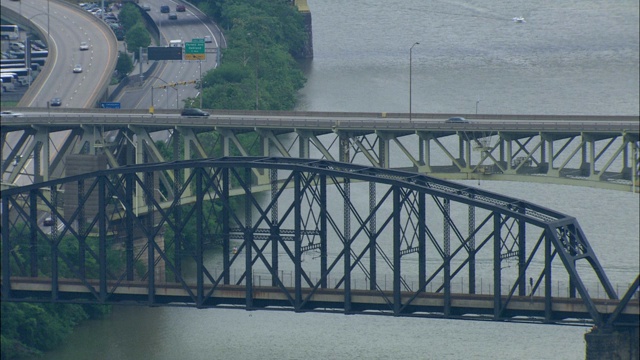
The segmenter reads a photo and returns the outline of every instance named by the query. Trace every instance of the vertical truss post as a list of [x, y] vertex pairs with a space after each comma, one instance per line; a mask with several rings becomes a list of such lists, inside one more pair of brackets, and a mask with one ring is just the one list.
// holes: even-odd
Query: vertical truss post
[[423, 192], [418, 192], [418, 231], [419, 255], [418, 253], [419, 260], [418, 269], [419, 289], [426, 291], [426, 274], [427, 270], [426, 265], [427, 261], [426, 242], [426, 230], [427, 232], [426, 220], [427, 216], [426, 211], [426, 194]]
[[[145, 191], [146, 195], [144, 198], [147, 204], [147, 212], [146, 216], [147, 220], [147, 243], [148, 265], [148, 276], [149, 290], [148, 295], [149, 305], [155, 304], [155, 252], [153, 230], [153, 210], [152, 206], [153, 202], [152, 200], [154, 193], [153, 182], [154, 184], [153, 175], [151, 172], [143, 173]], [[140, 147], [143, 143], [141, 141], [139, 145]], [[144, 197], [140, 196], [141, 200]]]
[[552, 305], [551, 288], [551, 284], [552, 256], [552, 238], [551, 229], [546, 229], [544, 236], [545, 237], [544, 241], [545, 265], [544, 270], [545, 292], [545, 322], [551, 322], [552, 316]]
[[345, 313], [351, 313], [351, 237], [350, 220], [351, 216], [350, 211], [350, 178], [343, 178], [344, 182], [344, 205], [343, 207], [344, 215], [344, 289], [345, 296], [344, 303], [344, 307]]
[[[41, 173], [42, 154], [41, 156], [42, 143], [36, 139], [35, 138], [36, 144], [33, 151], [34, 156], [33, 160], [34, 182], [43, 182], [43, 179]], [[36, 138], [38, 137], [36, 132]]]
[[107, 249], [107, 243], [106, 239], [107, 235], [106, 198], [106, 177], [100, 176], [98, 182], [98, 222], [99, 232], [98, 237], [99, 249], [98, 253], [99, 259], [99, 276], [100, 298], [102, 302], [106, 301], [107, 295]]
[[202, 306], [204, 301], [203, 297], [204, 291], [204, 267], [203, 248], [204, 230], [203, 201], [204, 196], [203, 191], [203, 176], [204, 172], [201, 168], [196, 170], [195, 176], [196, 186], [196, 202], [195, 206], [196, 224], [196, 275], [197, 297], [197, 306]]
[[223, 270], [224, 274], [223, 279], [225, 285], [230, 284], [230, 238], [229, 234], [230, 230], [230, 218], [229, 214], [230, 208], [230, 200], [229, 193], [230, 189], [229, 172], [229, 167], [224, 167], [222, 170], [222, 201], [225, 207], [222, 213], [223, 253]]
[[450, 235], [450, 199], [444, 199], [443, 228], [444, 256], [444, 277], [443, 281], [444, 289], [444, 314], [448, 317], [451, 312], [451, 278]]
[[327, 202], [327, 192], [326, 175], [320, 175], [320, 196], [320, 217], [319, 221], [320, 231], [320, 263], [321, 281], [320, 288], [327, 288], [328, 284], [327, 283], [328, 250], [327, 241], [327, 217], [328, 213]]
[[[568, 250], [571, 256], [572, 262], [571, 266], [575, 269], [576, 267], [576, 262], [575, 258], [577, 254], [575, 249], [576, 249], [578, 241], [577, 241], [575, 232], [575, 228], [571, 226], [569, 229], [565, 229], [565, 235], [569, 244]], [[569, 292], [568, 296], [571, 298], [576, 298], [576, 281], [573, 276], [569, 275]]]
[[134, 186], [135, 188], [134, 180], [136, 173], [125, 174], [126, 178], [125, 181], [126, 183], [124, 204], [126, 208], [125, 227], [126, 239], [125, 237], [126, 267], [126, 274], [128, 282], [134, 280], [134, 248], [133, 244], [134, 234], [134, 229], [133, 225], [134, 221], [133, 203], [134, 193]]
[[[468, 233], [469, 235], [468, 244], [469, 251], [468, 255], [469, 259], [468, 266], [468, 275], [469, 279], [468, 290], [469, 294], [475, 294], [476, 292], [475, 288], [476, 278], [476, 262], [475, 239], [475, 214], [476, 216], [475, 206], [469, 204], [468, 209]], [[470, 195], [470, 198], [473, 199], [475, 195]]]
[[[58, 263], [59, 259], [58, 252], [58, 248], [59, 240], [58, 242], [57, 221], [57, 217], [55, 217], [55, 213], [52, 211], [53, 224], [51, 228], [50, 238], [51, 244], [51, 256], [52, 260], [51, 277], [52, 281], [51, 286], [52, 291], [51, 296], [53, 302], [58, 301], [58, 279], [59, 275], [58, 270]], [[53, 209], [57, 209], [57, 192], [56, 186], [51, 186], [50, 191]]]
[[78, 181], [78, 191], [77, 195], [79, 210], [77, 221], [78, 232], [79, 238], [78, 250], [78, 254], [79, 272], [82, 279], [86, 276], [86, 263], [85, 259], [86, 253], [85, 216], [85, 207], [83, 203], [84, 189], [84, 178]]
[[[526, 246], [526, 222], [522, 219], [518, 219], [518, 236], [519, 246], [518, 259], [519, 281], [518, 279], [519, 296], [526, 296], [526, 285], [527, 287], [526, 278], [526, 253], [527, 255]], [[524, 208], [520, 207], [519, 212], [524, 214], [525, 212]]]
[[[176, 201], [174, 201], [175, 205], [173, 208], [174, 222], [177, 226], [182, 228], [182, 212], [181, 201], [182, 197], [181, 193], [182, 189], [182, 176], [183, 170], [175, 167], [174, 174], [173, 193]], [[174, 264], [175, 268], [174, 281], [177, 283], [182, 276], [182, 254], [183, 250], [182, 231], [174, 231]], [[173, 155], [174, 161], [178, 161], [180, 152], [180, 141], [182, 138], [177, 130], [172, 133], [173, 145]]]
[[471, 156], [472, 140], [467, 136], [466, 135], [464, 140], [463, 138], [465, 153], [464, 151], [465, 165], [465, 169], [469, 170], [471, 167]]
[[294, 175], [294, 223], [295, 269], [295, 310], [299, 312], [302, 301], [302, 241], [301, 228], [302, 224], [301, 204], [302, 200], [301, 185], [301, 175], [298, 170]]
[[376, 186], [375, 182], [371, 181], [369, 183], [369, 204], [370, 220], [369, 227], [370, 231], [369, 248], [369, 286], [370, 290], [376, 290], [377, 279], [376, 256], [377, 252], [376, 248], [377, 238], [377, 228], [375, 211], [376, 203]]
[[244, 205], [245, 209], [245, 223], [244, 230], [245, 254], [246, 296], [245, 300], [247, 309], [253, 308], [253, 283], [252, 260], [252, 247], [254, 242], [252, 215], [252, 201], [251, 203], [252, 193], [250, 192], [251, 186], [251, 168], [247, 167], [244, 170], [244, 181], [249, 192], [245, 194], [245, 201]]
[[[513, 141], [504, 139], [501, 134], [500, 139], [500, 160], [502, 161], [506, 161], [507, 163], [507, 169], [511, 170], [512, 168], [513, 170]], [[505, 151], [506, 153], [506, 158], [505, 155]], [[506, 146], [505, 144], [506, 141]]]
[[393, 254], [393, 309], [394, 315], [399, 316], [402, 303], [401, 305], [401, 245], [402, 241], [401, 234], [401, 209], [402, 205], [400, 201], [400, 189], [396, 186], [394, 186], [393, 191]]
[[[38, 277], [38, 260], [37, 251], [38, 243], [37, 245], [38, 237], [38, 223], [32, 223], [30, 229], [30, 244], [29, 248], [30, 252], [30, 277]], [[37, 190], [31, 190], [29, 195], [30, 203], [30, 219], [37, 219]], [[9, 241], [10, 237], [4, 237], [2, 241]], [[10, 269], [9, 264], [3, 269]]]
[[[270, 174], [271, 190], [271, 199], [272, 203], [271, 214], [270, 236], [272, 255], [271, 261], [272, 273], [271, 280], [272, 286], [277, 286], [276, 278], [278, 274], [279, 266], [278, 258], [279, 252], [279, 248], [278, 243], [280, 238], [279, 229], [278, 198], [278, 186], [277, 182], [278, 178], [278, 174], [277, 169], [270, 169], [269, 176]], [[300, 199], [296, 197], [295, 199]]]
[[[461, 133], [458, 133], [458, 161], [463, 160], [464, 158], [465, 139], [463, 137]], [[465, 168], [467, 164], [464, 164]]]
[[499, 212], [494, 212], [493, 216], [494, 228], [493, 238], [494, 252], [493, 256], [494, 264], [493, 263], [494, 271], [494, 319], [497, 320], [500, 318], [501, 301], [501, 241], [502, 243], [501, 234], [501, 216]]
[[11, 298], [11, 276], [10, 253], [12, 245], [11, 242], [9, 223], [9, 206], [10, 198], [5, 198], [0, 204], [2, 208], [2, 212], [0, 213], [1, 219], [1, 224], [0, 231], [2, 235], [2, 240], [1, 244], [2, 250], [2, 261], [0, 269], [2, 269], [2, 300], [7, 300]]

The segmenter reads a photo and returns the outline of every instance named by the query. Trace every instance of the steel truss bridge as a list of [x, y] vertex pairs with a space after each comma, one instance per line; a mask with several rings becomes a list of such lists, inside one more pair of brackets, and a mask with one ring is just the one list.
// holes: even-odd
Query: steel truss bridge
[[[217, 111], [208, 119], [182, 118], [173, 113], [158, 111], [155, 116], [134, 110], [69, 110], [25, 109], [26, 117], [4, 118], [0, 126], [2, 137], [2, 188], [58, 178], [76, 173], [67, 167], [69, 156], [77, 154], [104, 154], [106, 161], [103, 168], [155, 162], [253, 155], [327, 160], [358, 164], [376, 168], [406, 170], [446, 179], [500, 180], [567, 184], [630, 191], [639, 191], [638, 177], [640, 120], [637, 116], [478, 115], [465, 115], [474, 120], [465, 124], [444, 123], [449, 114], [414, 114], [410, 120], [406, 114], [368, 113], [256, 112]], [[157, 144], [158, 138], [173, 147], [173, 158], [167, 159]], [[263, 183], [268, 181], [268, 175], [256, 169], [255, 173]], [[160, 179], [168, 190], [172, 174], [168, 174]], [[249, 136], [255, 139], [249, 144], [241, 140]], [[20, 182], [20, 177], [26, 174], [31, 181]]]
[[[226, 307], [358, 313], [559, 323], [588, 323], [603, 327], [639, 326], [638, 278], [619, 299], [576, 219], [535, 204], [416, 173], [332, 161], [277, 157], [225, 157], [128, 166], [82, 174], [2, 191], [2, 274], [1, 295], [3, 301], [39, 301], [107, 304], [182, 305], [198, 307]], [[604, 290], [604, 298], [595, 297], [593, 284]], [[216, 256], [208, 256], [207, 247], [214, 247]], [[170, 180], [168, 189], [161, 179]], [[259, 181], [263, 173], [269, 181]]]

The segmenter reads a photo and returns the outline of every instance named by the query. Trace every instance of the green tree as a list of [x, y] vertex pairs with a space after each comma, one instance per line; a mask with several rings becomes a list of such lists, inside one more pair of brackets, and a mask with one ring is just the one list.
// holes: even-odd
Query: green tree
[[148, 32], [142, 23], [138, 23], [126, 32], [125, 39], [127, 50], [134, 53], [134, 57], [137, 58], [139, 54], [139, 49], [142, 47], [148, 47], [151, 43], [151, 38]]
[[125, 29], [127, 31], [133, 28], [137, 24], [143, 22], [142, 16], [138, 7], [137, 7], [131, 3], [126, 3], [122, 8], [119, 13], [118, 18], [120, 22]]
[[133, 70], [133, 62], [131, 58], [127, 53], [123, 52], [119, 52], [118, 58], [116, 66], [116, 70], [118, 74], [118, 79], [122, 79], [123, 78]]

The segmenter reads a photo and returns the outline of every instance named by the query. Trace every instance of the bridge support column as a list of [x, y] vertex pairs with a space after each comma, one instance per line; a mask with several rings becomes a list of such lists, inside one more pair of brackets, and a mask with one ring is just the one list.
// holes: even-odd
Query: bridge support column
[[603, 360], [626, 359], [638, 359], [640, 355], [639, 346], [639, 328], [602, 329], [595, 327], [584, 336], [586, 343], [586, 360]]

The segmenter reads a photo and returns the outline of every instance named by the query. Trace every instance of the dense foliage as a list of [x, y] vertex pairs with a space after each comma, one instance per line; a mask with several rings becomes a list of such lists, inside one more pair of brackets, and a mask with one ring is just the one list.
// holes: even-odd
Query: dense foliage
[[297, 91], [303, 87], [306, 80], [294, 58], [300, 51], [304, 44], [305, 34], [303, 20], [296, 8], [292, 6], [290, 1], [246, 0], [211, 0], [196, 2], [205, 13], [216, 20], [225, 31], [228, 47], [223, 49], [221, 65], [205, 75], [202, 82], [203, 94], [203, 107], [211, 109], [262, 110], [292, 110], [296, 103]]
[[[93, 305], [19, 303], [1, 302], [1, 359], [16, 359], [35, 355], [59, 346], [81, 320], [93, 318], [100, 318], [109, 312], [109, 306]], [[30, 249], [28, 232], [26, 227], [15, 227], [10, 234], [12, 241], [12, 258], [11, 269], [12, 273], [25, 276], [26, 262]], [[64, 238], [59, 244], [59, 277], [72, 277], [77, 268], [78, 241]], [[43, 276], [50, 276], [51, 264], [51, 246], [44, 245], [50, 241], [39, 233], [37, 250], [38, 254], [38, 275]], [[86, 256], [85, 263], [87, 276], [97, 276], [98, 268], [97, 260], [91, 256]], [[107, 257], [110, 266], [121, 266], [122, 262], [117, 252], [109, 251]], [[93, 243], [90, 247], [94, 253], [97, 241], [87, 241]]]
[[118, 18], [125, 30], [125, 42], [127, 47], [127, 51], [133, 52], [136, 59], [139, 55], [139, 49], [148, 47], [151, 43], [151, 37], [144, 24], [144, 22], [140, 8], [130, 3], [126, 3], [120, 11]]

